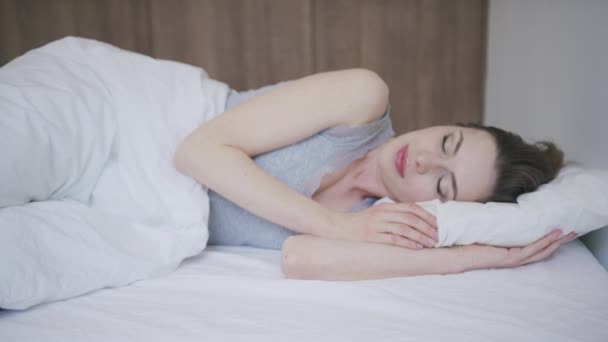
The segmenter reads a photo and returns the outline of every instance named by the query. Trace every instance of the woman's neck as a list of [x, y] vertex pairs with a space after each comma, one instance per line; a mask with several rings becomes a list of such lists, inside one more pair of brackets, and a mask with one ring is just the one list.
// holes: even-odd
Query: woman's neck
[[328, 207], [338, 211], [350, 211], [352, 207], [368, 197], [385, 197], [388, 192], [383, 188], [378, 167], [378, 153], [371, 151], [366, 155], [352, 162], [344, 168], [324, 176], [319, 186], [311, 197], [316, 201], [323, 204]]
[[344, 177], [349, 184], [350, 190], [353, 194], [356, 194], [362, 198], [373, 196], [376, 197], [383, 197], [388, 196], [388, 191], [385, 189], [380, 176], [379, 164], [379, 149], [374, 149], [362, 157], [354, 161], [349, 165]]

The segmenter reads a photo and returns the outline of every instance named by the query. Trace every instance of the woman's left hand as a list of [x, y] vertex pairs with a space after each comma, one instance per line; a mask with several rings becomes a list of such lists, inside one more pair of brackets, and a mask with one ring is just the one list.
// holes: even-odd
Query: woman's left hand
[[575, 238], [577, 234], [573, 232], [562, 237], [562, 230], [556, 229], [542, 238], [524, 247], [514, 247], [508, 248], [477, 244], [461, 246], [469, 261], [467, 270], [490, 268], [505, 268], [516, 267], [539, 261], [549, 256], [563, 243]]
[[438, 238], [436, 217], [415, 203], [382, 203], [357, 212], [335, 212], [332, 235], [322, 236], [334, 239], [388, 244], [413, 249], [419, 249], [425, 246], [431, 248], [436, 244]]

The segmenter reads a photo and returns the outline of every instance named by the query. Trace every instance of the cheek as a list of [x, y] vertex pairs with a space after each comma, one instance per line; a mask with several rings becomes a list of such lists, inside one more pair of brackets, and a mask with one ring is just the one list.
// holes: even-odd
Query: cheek
[[436, 177], [431, 174], [422, 175], [413, 173], [407, 174], [405, 178], [401, 178], [397, 175], [394, 164], [394, 154], [392, 150], [385, 150], [381, 156], [382, 164], [382, 173], [383, 171], [386, 186], [389, 188], [391, 193], [397, 198], [399, 202], [409, 202], [426, 201], [438, 198], [436, 191]]
[[399, 190], [398, 198], [403, 202], [413, 202], [426, 201], [438, 198], [436, 191], [436, 185], [433, 177], [426, 175], [412, 175], [402, 180], [398, 188]]

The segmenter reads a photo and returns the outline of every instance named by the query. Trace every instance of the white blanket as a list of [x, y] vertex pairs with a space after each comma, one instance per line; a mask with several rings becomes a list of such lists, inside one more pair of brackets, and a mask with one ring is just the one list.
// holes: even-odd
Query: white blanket
[[0, 308], [23, 309], [39, 303], [72, 297], [101, 287], [118, 286], [173, 270], [185, 258], [198, 254], [207, 244], [208, 199], [206, 189], [173, 168], [172, 157], [177, 144], [197, 126], [222, 112], [229, 88], [225, 84], [208, 79], [203, 69], [179, 63], [155, 59], [92, 40], [68, 37], [31, 51], [0, 69], [0, 132], [5, 140], [1, 147], [0, 180], [3, 190], [0, 199]]

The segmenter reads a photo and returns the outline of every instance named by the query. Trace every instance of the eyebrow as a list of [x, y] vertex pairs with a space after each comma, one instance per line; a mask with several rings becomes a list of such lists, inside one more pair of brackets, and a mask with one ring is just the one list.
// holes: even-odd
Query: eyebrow
[[[454, 193], [453, 200], [456, 200], [458, 191], [458, 189], [456, 181], [454, 172], [451, 172], [451, 179]], [[459, 139], [455, 147], [453, 154], [456, 155], [460, 148], [464, 138], [462, 130], [460, 130], [459, 133]]]

